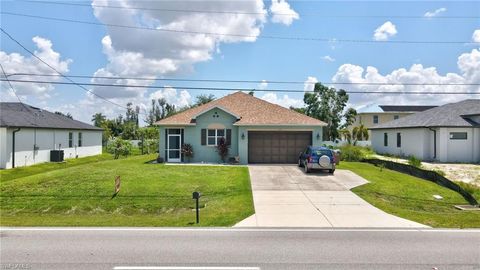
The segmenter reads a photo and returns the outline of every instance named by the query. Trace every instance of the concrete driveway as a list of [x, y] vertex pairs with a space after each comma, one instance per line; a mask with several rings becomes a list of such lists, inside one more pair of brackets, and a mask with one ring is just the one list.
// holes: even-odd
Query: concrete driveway
[[249, 165], [255, 210], [256, 214], [235, 225], [239, 227], [254, 227], [258, 226], [273, 227], [401, 227], [427, 227], [427, 226], [391, 215], [371, 205], [352, 192], [351, 188], [368, 183], [365, 179], [347, 170], [336, 170], [335, 176], [320, 172], [315, 172], [311, 174], [305, 174], [301, 169], [294, 165]]

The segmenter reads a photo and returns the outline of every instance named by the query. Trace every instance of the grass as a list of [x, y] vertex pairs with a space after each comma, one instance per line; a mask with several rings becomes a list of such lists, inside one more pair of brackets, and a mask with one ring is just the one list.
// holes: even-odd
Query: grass
[[[358, 162], [342, 162], [338, 168], [349, 170], [367, 179], [370, 183], [352, 189], [352, 191], [373, 205], [388, 213], [433, 227], [460, 228], [480, 228], [480, 211], [463, 211], [455, 209], [453, 206], [457, 204], [468, 204], [461, 195], [455, 192], [428, 181], [394, 171], [383, 168], [382, 169], [371, 164]], [[436, 194], [441, 195], [444, 200], [437, 200], [432, 197]]]
[[[196, 166], [177, 166], [147, 163], [147, 161], [154, 159], [157, 155], [144, 155], [115, 160], [101, 156], [94, 158], [79, 159], [65, 167], [55, 167], [59, 164], [44, 164], [1, 172], [0, 189], [1, 193], [0, 200], [0, 225], [5, 226], [192, 226], [195, 219], [194, 202], [191, 197], [194, 190], [204, 194], [200, 201], [201, 208], [200, 215], [200, 226], [230, 226], [254, 213], [249, 179], [248, 168], [244, 167]], [[121, 189], [118, 195], [112, 199], [114, 188], [114, 178], [117, 174], [121, 176]]]

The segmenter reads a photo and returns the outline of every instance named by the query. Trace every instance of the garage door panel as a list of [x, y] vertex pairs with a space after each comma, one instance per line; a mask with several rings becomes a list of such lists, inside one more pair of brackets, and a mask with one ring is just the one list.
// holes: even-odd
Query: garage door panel
[[300, 152], [304, 150], [307, 145], [311, 145], [312, 132], [308, 131], [275, 131], [271, 132], [263, 131], [250, 131], [248, 137], [248, 163], [296, 163]]

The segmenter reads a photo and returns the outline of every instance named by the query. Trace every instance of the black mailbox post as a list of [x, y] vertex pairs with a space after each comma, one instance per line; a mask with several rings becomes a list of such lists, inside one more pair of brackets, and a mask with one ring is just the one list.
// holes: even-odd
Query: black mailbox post
[[196, 222], [198, 225], [199, 221], [199, 198], [201, 197], [201, 193], [195, 191], [195, 192], [192, 193], [192, 198], [196, 200]]

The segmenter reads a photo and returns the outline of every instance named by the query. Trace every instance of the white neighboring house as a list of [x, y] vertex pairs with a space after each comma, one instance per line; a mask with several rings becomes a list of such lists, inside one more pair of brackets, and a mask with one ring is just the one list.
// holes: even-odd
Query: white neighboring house
[[20, 103], [1, 102], [0, 105], [0, 168], [5, 169], [16, 167], [27, 166], [39, 163], [50, 161], [50, 150], [64, 150], [64, 159], [97, 155], [102, 153], [102, 129], [76, 120], [31, 106]]
[[480, 163], [480, 99], [470, 99], [459, 102], [447, 104], [369, 128], [372, 132], [372, 147], [378, 153], [385, 153], [402, 156], [408, 156], [412, 155], [426, 161]]

